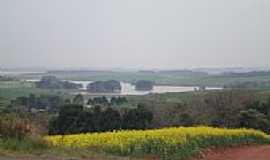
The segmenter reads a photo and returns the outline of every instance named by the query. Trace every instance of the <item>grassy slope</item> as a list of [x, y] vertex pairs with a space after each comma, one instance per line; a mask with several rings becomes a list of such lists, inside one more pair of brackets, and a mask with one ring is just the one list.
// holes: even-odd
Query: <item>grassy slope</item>
[[0, 81], [0, 87], [1, 89], [8, 88], [32, 88], [34, 87], [33, 83], [22, 81]]

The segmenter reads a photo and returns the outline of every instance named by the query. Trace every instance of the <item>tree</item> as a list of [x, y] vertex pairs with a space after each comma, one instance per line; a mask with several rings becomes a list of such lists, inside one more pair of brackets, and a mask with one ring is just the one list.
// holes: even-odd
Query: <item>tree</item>
[[259, 111], [259, 112], [264, 114], [270, 116], [270, 98], [266, 101], [268, 102], [262, 102], [258, 101], [258, 100], [246, 106], [248, 107], [245, 108], [249, 109], [253, 109]]
[[37, 105], [37, 100], [35, 95], [34, 94], [30, 94], [28, 99], [28, 103], [27, 108], [29, 112], [31, 109], [31, 108], [35, 108]]
[[71, 104], [71, 100], [69, 99], [65, 99], [64, 104], [67, 105]]
[[194, 125], [194, 121], [190, 114], [186, 113], [183, 113], [179, 115], [179, 119], [178, 120], [182, 127], [183, 126], [190, 126]]
[[92, 99], [91, 101], [90, 98], [88, 102], [93, 104], [94, 105], [103, 105], [107, 106], [109, 103], [108, 99], [104, 96], [100, 97], [94, 97], [93, 101]]
[[106, 109], [102, 114], [101, 121], [101, 125], [102, 131], [110, 131], [117, 130], [121, 128], [121, 117], [118, 111], [114, 110], [110, 107]]
[[246, 102], [248, 104], [252, 101], [252, 97], [251, 96], [248, 92], [244, 92], [240, 90], [230, 90], [228, 91], [216, 92], [208, 93], [204, 99], [205, 109], [208, 113], [212, 120], [211, 125], [221, 127], [225, 127], [232, 128], [239, 127], [240, 123], [239, 122], [239, 114], [245, 107]]
[[116, 97], [112, 97], [110, 101], [111, 106], [112, 105], [115, 105], [117, 102], [117, 98]]
[[120, 97], [121, 99], [122, 104], [123, 103], [127, 103], [128, 101], [126, 97]]
[[87, 102], [87, 105], [93, 105], [94, 103], [92, 99], [90, 97]]
[[27, 97], [26, 96], [18, 97], [14, 100], [12, 100], [10, 105], [11, 107], [11, 109], [15, 109], [18, 111], [24, 111], [30, 112], [32, 108], [40, 110], [39, 109], [45, 110], [51, 112], [57, 112], [59, 109], [59, 107], [65, 104], [66, 104], [62, 98], [62, 97], [55, 95], [43, 95], [37, 96], [33, 94], [31, 94]]
[[60, 108], [59, 115], [51, 120], [49, 126], [49, 134], [70, 134], [77, 133], [96, 132], [100, 132], [118, 130], [123, 128], [126, 129], [144, 129], [148, 127], [153, 118], [153, 116], [151, 112], [142, 107], [138, 107], [137, 109], [130, 109], [124, 114], [123, 118], [118, 110], [114, 110], [113, 108], [109, 107], [103, 111], [100, 106], [96, 106], [93, 108], [87, 109], [80, 105], [71, 104], [73, 105], [66, 105]]
[[50, 112], [55, 112], [59, 110], [59, 107], [65, 104], [63, 101], [63, 99], [59, 96], [49, 96], [48, 98], [49, 104], [49, 108], [48, 108]]
[[93, 131], [99, 131], [103, 128], [101, 128], [101, 123], [102, 111], [100, 106], [98, 105], [94, 107], [93, 110], [93, 118], [92, 120], [94, 125], [93, 127]]
[[248, 109], [250, 110], [242, 111], [241, 111], [240, 115], [240, 119], [241, 127], [251, 128], [255, 129], [259, 129], [264, 131], [266, 132], [270, 132], [270, 121], [268, 117], [264, 114], [257, 111], [253, 109]]
[[91, 111], [85, 111], [81, 113], [79, 120], [81, 125], [80, 124], [81, 128], [78, 130], [83, 133], [98, 131], [96, 130], [95, 129], [95, 125], [97, 124], [94, 124], [94, 120], [95, 116]]
[[0, 97], [0, 108], [3, 109], [4, 107], [4, 98], [2, 97]]
[[23, 96], [21, 97], [17, 97], [16, 100], [16, 104], [19, 105], [27, 106], [28, 104], [28, 97]]
[[109, 103], [108, 99], [104, 96], [102, 96], [101, 101], [103, 105], [108, 105]]
[[248, 104], [244, 110], [240, 112], [240, 117], [241, 127], [244, 127], [258, 129], [262, 130], [266, 132], [270, 132], [270, 100], [269, 98], [267, 102], [262, 102], [257, 100], [250, 104]]
[[75, 105], [73, 104], [71, 105], [66, 105], [61, 107], [59, 112], [59, 116], [53, 120], [52, 120], [50, 124], [51, 124], [50, 131], [48, 131], [52, 134], [67, 134], [78, 133], [80, 130], [80, 128], [82, 125], [79, 120], [80, 117], [83, 110], [83, 107], [79, 105]]
[[139, 104], [137, 108], [135, 109], [131, 109], [124, 113], [123, 118], [123, 128], [126, 129], [146, 129], [149, 125], [153, 119], [153, 113], [145, 108], [143, 105]]
[[78, 94], [74, 97], [73, 102], [73, 104], [82, 105], [84, 105], [84, 99], [83, 95], [79, 94]]
[[126, 98], [127, 97], [112, 97], [110, 101], [110, 104], [113, 105], [120, 105], [128, 102]]

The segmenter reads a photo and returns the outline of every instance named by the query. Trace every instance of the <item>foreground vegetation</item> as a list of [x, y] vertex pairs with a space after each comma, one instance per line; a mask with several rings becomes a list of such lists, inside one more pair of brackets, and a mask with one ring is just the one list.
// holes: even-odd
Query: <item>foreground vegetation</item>
[[263, 132], [250, 129], [227, 129], [208, 127], [175, 127], [160, 129], [136, 130], [122, 130], [110, 132], [91, 133], [68, 135], [64, 135], [46, 136], [46, 132], [40, 122], [43, 122], [41, 115], [19, 114], [10, 113], [6, 114], [1, 113], [0, 124], [0, 153], [28, 154], [36, 156], [47, 155], [45, 156], [60, 157], [78, 157], [102, 159], [124, 159], [128, 157], [134, 157], [137, 159], [148, 155], [158, 157], [162, 159], [184, 159], [197, 154], [204, 148], [248, 144], [270, 144], [270, 137]]
[[55, 146], [64, 147], [97, 149], [106, 152], [114, 154], [126, 156], [127, 155], [132, 155], [137, 156], [149, 154], [158, 155], [163, 159], [183, 159], [198, 153], [202, 149], [208, 147], [241, 144], [270, 144], [270, 137], [259, 131], [243, 129], [223, 129], [207, 127], [180, 127], [178, 128], [170, 128], [151, 130], [124, 131], [114, 132], [71, 135], [61, 136], [63, 135], [45, 137], [45, 138]]

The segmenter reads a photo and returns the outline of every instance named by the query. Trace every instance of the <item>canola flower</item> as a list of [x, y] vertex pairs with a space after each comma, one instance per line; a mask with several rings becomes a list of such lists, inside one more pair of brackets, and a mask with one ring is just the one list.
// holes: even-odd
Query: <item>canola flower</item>
[[261, 144], [270, 143], [270, 137], [262, 132], [250, 129], [226, 129], [207, 127], [179, 127], [175, 128], [170, 128], [146, 130], [136, 130], [120, 131], [100, 133], [93, 133], [70, 135], [61, 136], [63, 135], [49, 136], [44, 138], [55, 146], [61, 147], [92, 148], [96, 148], [109, 153], [124, 155], [133, 155], [154, 154], [159, 156], [164, 159], [185, 158], [199, 152], [201, 148], [205, 148], [211, 146], [218, 146], [236, 144], [247, 144], [252, 143]]

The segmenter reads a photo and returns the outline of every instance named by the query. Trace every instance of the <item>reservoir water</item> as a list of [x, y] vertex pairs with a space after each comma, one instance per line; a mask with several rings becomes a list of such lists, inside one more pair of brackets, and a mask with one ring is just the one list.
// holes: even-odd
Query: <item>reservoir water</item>
[[[155, 85], [152, 91], [138, 91], [136, 90], [134, 85], [130, 83], [125, 82], [121, 82], [121, 85], [122, 89], [120, 93], [90, 93], [86, 91], [87, 87], [87, 86], [89, 83], [93, 83], [93, 81], [68, 81], [70, 82], [78, 84], [82, 84], [83, 87], [81, 88], [79, 93], [83, 94], [98, 95], [146, 95], [152, 93], [159, 93], [178, 92], [189, 92], [197, 90], [200, 87], [196, 86], [180, 86], [162, 85]], [[206, 90], [220, 90], [223, 88], [207, 87], [206, 86]], [[36, 81], [40, 81], [38, 80], [26, 80], [28, 81], [32, 81], [32, 82]], [[78, 93], [77, 91], [76, 94]]]

